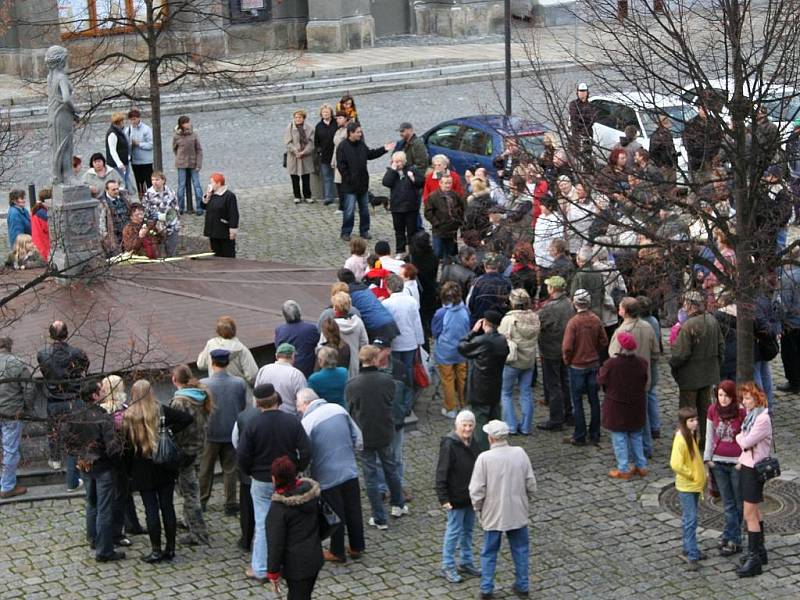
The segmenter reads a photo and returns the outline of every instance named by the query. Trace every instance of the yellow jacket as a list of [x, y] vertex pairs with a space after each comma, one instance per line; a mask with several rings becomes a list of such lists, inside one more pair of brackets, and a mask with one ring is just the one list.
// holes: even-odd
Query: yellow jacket
[[678, 431], [675, 435], [672, 447], [670, 466], [676, 475], [675, 487], [680, 492], [704, 492], [706, 480], [706, 473], [701, 452], [696, 441], [692, 441], [694, 448], [694, 458], [690, 457], [688, 447], [682, 434]]

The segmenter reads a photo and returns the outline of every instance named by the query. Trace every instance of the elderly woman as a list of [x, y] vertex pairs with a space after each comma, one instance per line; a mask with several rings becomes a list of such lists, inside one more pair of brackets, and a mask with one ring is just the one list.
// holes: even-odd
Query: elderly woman
[[202, 200], [202, 204], [205, 208], [204, 236], [209, 238], [211, 249], [216, 257], [236, 258], [236, 237], [238, 232], [239, 220], [238, 202], [235, 194], [226, 187], [226, 181], [223, 174], [218, 172], [211, 175], [208, 190]]
[[423, 188], [422, 201], [426, 203], [430, 194], [440, 189], [439, 180], [443, 175], [450, 175], [452, 179], [452, 190], [462, 197], [464, 196], [464, 188], [460, 175], [450, 168], [450, 162], [447, 156], [441, 154], [437, 154], [431, 159], [432, 170], [426, 175]]
[[317, 358], [320, 369], [311, 375], [308, 380], [308, 386], [315, 391], [318, 396], [332, 403], [338, 404], [347, 409], [344, 390], [348, 380], [348, 369], [343, 367], [339, 366], [339, 354], [337, 350], [328, 346], [320, 346]]
[[[468, 410], [461, 410], [456, 417], [454, 430], [441, 439], [436, 471], [436, 493], [442, 508], [447, 511], [447, 521], [442, 550], [442, 575], [449, 583], [458, 583], [463, 580], [459, 572], [478, 577], [481, 572], [475, 567], [472, 550], [472, 536], [475, 518], [475, 513], [472, 507], [468, 488], [477, 456], [480, 451], [473, 439], [473, 433], [476, 423], [474, 414]], [[456, 550], [460, 550], [458, 565], [456, 563]]]
[[309, 175], [315, 171], [314, 162], [314, 149], [315, 131], [311, 124], [306, 122], [307, 114], [305, 110], [299, 109], [293, 112], [293, 121], [288, 126], [285, 132], [284, 139], [286, 150], [286, 166], [291, 178], [294, 196], [294, 203], [298, 205], [301, 201], [301, 179], [302, 181], [302, 197], [308, 204], [313, 202]]
[[286, 300], [281, 307], [285, 323], [275, 328], [274, 343], [276, 348], [283, 343], [289, 343], [296, 349], [294, 366], [302, 372], [307, 379], [314, 372], [315, 350], [320, 339], [320, 334], [317, 325], [303, 320], [300, 306], [295, 300]]
[[384, 186], [390, 189], [390, 205], [396, 242], [396, 252], [400, 255], [406, 253], [406, 246], [416, 232], [419, 213], [419, 191], [423, 184], [424, 176], [414, 165], [408, 166], [405, 152], [400, 151], [392, 154], [391, 164], [387, 169], [382, 182]]
[[196, 363], [198, 370], [206, 370], [211, 374], [211, 361], [210, 352], [216, 349], [224, 349], [229, 351], [229, 363], [226, 371], [231, 375], [242, 378], [246, 383], [248, 390], [248, 399], [252, 399], [253, 386], [258, 372], [258, 367], [252, 353], [237, 337], [237, 328], [235, 320], [229, 316], [220, 316], [216, 324], [216, 336], [208, 340], [204, 348], [198, 356]]
[[314, 134], [314, 148], [319, 159], [320, 171], [323, 188], [323, 201], [326, 206], [336, 201], [337, 197], [334, 179], [334, 170], [332, 166], [333, 155], [335, 150], [335, 144], [334, 140], [338, 127], [333, 108], [328, 104], [323, 104], [319, 110], [320, 120], [315, 127]]
[[[598, 375], [598, 384], [602, 386], [605, 392], [605, 397], [602, 408], [602, 422], [604, 427], [610, 431], [617, 467], [608, 472], [609, 477], [628, 481], [633, 475], [646, 476], [648, 472], [643, 443], [643, 430], [645, 426], [646, 394], [649, 367], [646, 360], [636, 355], [637, 341], [633, 334], [623, 331], [617, 337], [620, 349], [617, 355], [610, 358], [603, 364]], [[632, 457], [635, 467], [631, 471], [629, 461]]]
[[[540, 329], [539, 317], [531, 309], [531, 299], [529, 293], [520, 288], [512, 290], [509, 296], [510, 311], [503, 317], [497, 332], [504, 335], [510, 350], [503, 370], [501, 398], [503, 419], [509, 427], [511, 434], [530, 435], [534, 411], [532, 382], [537, 352], [538, 336]], [[519, 398], [523, 420], [518, 423], [512, 396], [516, 384], [519, 384]]]

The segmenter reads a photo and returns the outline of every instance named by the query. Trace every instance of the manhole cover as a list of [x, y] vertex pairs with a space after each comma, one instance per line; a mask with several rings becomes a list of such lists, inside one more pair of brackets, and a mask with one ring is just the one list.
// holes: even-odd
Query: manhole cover
[[[760, 506], [768, 528], [772, 532], [785, 534], [800, 533], [800, 484], [780, 479], [774, 479], [766, 483], [764, 490], [764, 503]], [[707, 494], [705, 500], [700, 503], [698, 513], [698, 525], [702, 527], [722, 531], [724, 524], [724, 516], [722, 503], [720, 498], [710, 498]], [[681, 516], [681, 506], [674, 484], [670, 484], [662, 490], [659, 496], [659, 502], [661, 506], [677, 516]]]

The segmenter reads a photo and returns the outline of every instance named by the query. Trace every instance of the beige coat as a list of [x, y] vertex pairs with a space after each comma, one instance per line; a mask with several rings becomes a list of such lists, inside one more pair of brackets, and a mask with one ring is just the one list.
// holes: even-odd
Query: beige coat
[[341, 175], [337, 168], [336, 161], [336, 157], [338, 146], [343, 140], [347, 137], [346, 128], [342, 127], [337, 130], [335, 134], [333, 139], [334, 145], [334, 150], [331, 165], [334, 170], [334, 182], [340, 184], [342, 183]]
[[510, 350], [513, 346], [516, 351], [510, 351], [506, 364], [518, 369], [532, 369], [536, 361], [540, 323], [538, 315], [530, 310], [511, 310], [503, 318], [498, 328], [498, 332], [506, 337]]
[[[306, 120], [301, 127], [305, 130], [307, 141], [305, 146], [301, 148], [300, 141], [300, 136], [298, 128], [291, 122], [285, 131], [284, 140], [287, 156], [287, 170], [290, 175], [303, 175], [315, 172], [314, 157], [314, 128]], [[301, 153], [300, 158], [295, 153]]]
[[203, 156], [203, 150], [196, 132], [192, 128], [188, 131], [176, 126], [173, 136], [172, 145], [173, 152], [175, 156], [175, 165], [176, 169], [187, 168], [189, 169], [202, 170]]
[[248, 402], [253, 398], [252, 393], [256, 376], [258, 372], [258, 366], [250, 350], [236, 337], [228, 339], [217, 336], [208, 340], [206, 345], [198, 356], [196, 363], [199, 371], [207, 370], [210, 377], [212, 373], [210, 351], [217, 349], [227, 349], [230, 353], [230, 361], [226, 371], [231, 375], [242, 378], [246, 382]]
[[508, 445], [506, 440], [494, 444], [491, 449], [480, 454], [476, 460], [469, 487], [471, 502], [484, 530], [501, 531], [509, 531], [527, 526], [529, 522], [529, 500], [536, 491], [536, 479], [528, 456], [524, 449]]
[[[633, 319], [626, 318], [615, 331], [611, 339], [608, 351], [610, 356], [614, 356], [619, 353], [621, 347], [618, 341], [618, 337], [621, 332], [629, 332], [636, 338], [637, 344], [637, 348], [635, 354], [647, 361], [649, 367], [653, 361], [658, 360], [659, 352], [659, 345], [652, 326], [647, 322], [639, 318]], [[649, 389], [650, 383], [650, 369], [648, 368], [648, 374], [647, 389]]]

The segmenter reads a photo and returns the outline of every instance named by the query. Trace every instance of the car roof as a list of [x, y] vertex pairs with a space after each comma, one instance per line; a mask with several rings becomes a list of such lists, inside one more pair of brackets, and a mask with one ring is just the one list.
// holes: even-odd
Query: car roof
[[647, 107], [654, 107], [677, 106], [686, 103], [679, 97], [674, 95], [648, 94], [636, 91], [628, 92], [616, 92], [605, 94], [598, 94], [590, 97], [590, 101], [595, 100], [606, 100], [615, 102], [636, 108]]
[[541, 135], [549, 129], [543, 124], [525, 118], [512, 115], [508, 117], [504, 115], [494, 114], [496, 115], [479, 115], [456, 118], [436, 126], [431, 129], [435, 129], [447, 123], [457, 123], [469, 126], [492, 129], [504, 137], [518, 135]]

